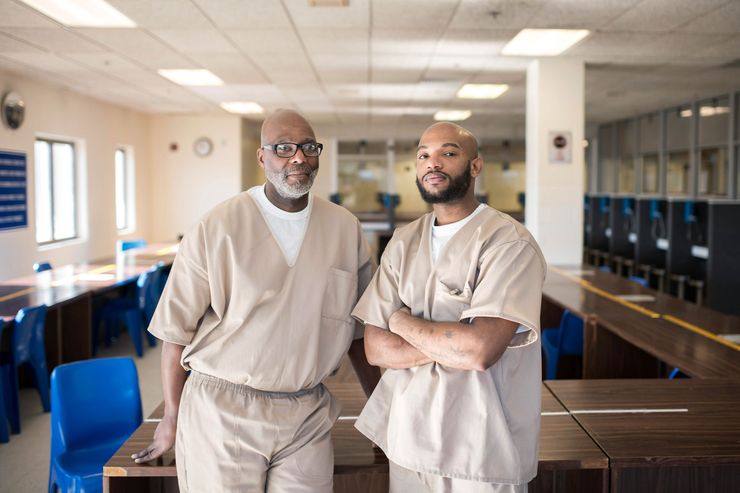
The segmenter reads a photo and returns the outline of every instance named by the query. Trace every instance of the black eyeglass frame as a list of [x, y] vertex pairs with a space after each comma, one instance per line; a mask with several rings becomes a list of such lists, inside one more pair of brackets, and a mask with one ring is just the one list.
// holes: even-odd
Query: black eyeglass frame
[[[323, 144], [315, 142], [309, 142], [302, 144], [295, 143], [291, 142], [278, 142], [280, 143], [269, 145], [265, 145], [261, 146], [261, 149], [267, 149], [273, 151], [278, 157], [285, 158], [291, 158], [297, 154], [299, 147], [303, 153], [305, 157], [316, 157], [320, 156], [323, 150]], [[291, 155], [287, 156], [281, 156], [277, 153], [276, 147], [282, 145], [291, 145], [295, 146], [295, 150]], [[305, 150], [305, 146], [314, 146], [318, 149], [318, 153], [315, 155], [308, 155]]]

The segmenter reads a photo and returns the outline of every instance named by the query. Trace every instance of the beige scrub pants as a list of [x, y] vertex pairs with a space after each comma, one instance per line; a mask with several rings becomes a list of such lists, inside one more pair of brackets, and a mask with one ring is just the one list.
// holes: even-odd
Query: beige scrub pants
[[389, 461], [389, 471], [390, 493], [527, 493], [527, 485], [496, 484], [450, 478], [429, 474], [421, 473], [402, 467]]
[[333, 484], [333, 449], [330, 436], [331, 429], [339, 414], [339, 405], [323, 385], [295, 393], [264, 392], [192, 371], [185, 384], [179, 410], [176, 443], [176, 460], [179, 488], [181, 493], [232, 492], [246, 493], [259, 492], [278, 493], [331, 492]]

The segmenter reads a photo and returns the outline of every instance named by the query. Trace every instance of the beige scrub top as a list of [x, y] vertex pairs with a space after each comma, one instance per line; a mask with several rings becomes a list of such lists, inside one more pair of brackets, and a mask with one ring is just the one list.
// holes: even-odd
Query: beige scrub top
[[183, 239], [165, 289], [148, 330], [162, 340], [186, 346], [181, 357], [184, 368], [264, 391], [294, 392], [316, 386], [337, 369], [353, 338], [362, 337], [362, 329], [350, 316], [351, 309], [372, 276], [373, 264], [358, 221], [348, 210], [313, 196], [309, 221], [295, 265], [290, 267], [268, 226], [261, 210], [246, 191], [212, 209]]
[[486, 207], [457, 232], [443, 248], [434, 266], [431, 257], [431, 232], [434, 216], [429, 214], [396, 231], [384, 252], [379, 269], [353, 312], [354, 316], [365, 323], [385, 329], [392, 313], [406, 305], [415, 316], [434, 321], [466, 321], [475, 317], [495, 317], [514, 321], [529, 329], [515, 335], [501, 358], [489, 369], [481, 372], [452, 369], [436, 363], [401, 370], [387, 369], [360, 416], [355, 427], [382, 448], [390, 460], [401, 466], [418, 472], [491, 483], [524, 484], [537, 475], [541, 374], [539, 326], [542, 287], [546, 270], [545, 261], [535, 241], [526, 229], [507, 215]]

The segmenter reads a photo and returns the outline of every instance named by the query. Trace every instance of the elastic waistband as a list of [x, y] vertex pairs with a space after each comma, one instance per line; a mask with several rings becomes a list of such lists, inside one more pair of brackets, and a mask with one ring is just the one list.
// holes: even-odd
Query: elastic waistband
[[319, 384], [311, 388], [301, 390], [294, 392], [279, 392], [259, 390], [246, 385], [233, 383], [223, 379], [201, 373], [191, 370], [188, 380], [192, 380], [194, 383], [203, 384], [234, 393], [257, 395], [262, 397], [279, 399], [284, 398], [294, 398], [316, 393], [323, 389], [323, 384]]

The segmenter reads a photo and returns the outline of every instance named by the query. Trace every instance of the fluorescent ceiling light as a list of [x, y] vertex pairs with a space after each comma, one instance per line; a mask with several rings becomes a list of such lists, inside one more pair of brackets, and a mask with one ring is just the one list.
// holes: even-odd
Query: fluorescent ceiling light
[[434, 115], [434, 119], [438, 121], [460, 121], [465, 120], [471, 116], [472, 112], [469, 110], [443, 110], [437, 111]]
[[205, 69], [159, 69], [158, 73], [169, 80], [180, 85], [187, 86], [219, 86], [224, 84], [221, 79], [211, 72]]
[[587, 36], [591, 32], [587, 30], [545, 29], [523, 29], [510, 41], [506, 45], [502, 51], [502, 55], [535, 56], [555, 56], [562, 53]]
[[220, 103], [220, 106], [227, 111], [232, 113], [243, 114], [260, 114], [264, 113], [264, 109], [258, 104], [254, 102], [242, 102], [236, 101], [234, 102], [226, 102]]
[[[701, 117], [705, 117], [712, 116], [729, 113], [729, 107], [721, 106], [701, 106], [699, 113]], [[693, 113], [691, 109], [685, 109], [680, 111], [680, 117], [687, 118], [691, 117]]]
[[466, 84], [461, 87], [457, 93], [457, 98], [474, 99], [494, 99], [498, 97], [508, 90], [509, 86], [505, 84]]
[[130, 28], [136, 27], [135, 23], [129, 18], [103, 0], [20, 0], [31, 7], [67, 26], [78, 27]]

